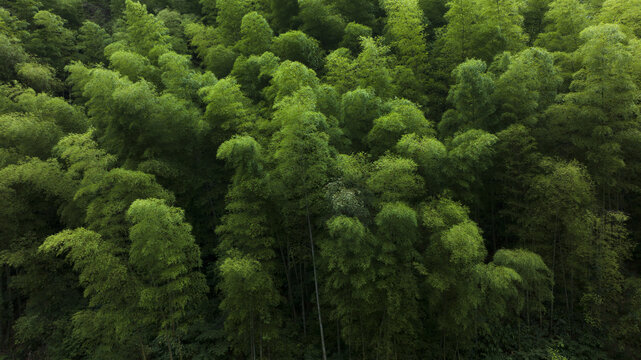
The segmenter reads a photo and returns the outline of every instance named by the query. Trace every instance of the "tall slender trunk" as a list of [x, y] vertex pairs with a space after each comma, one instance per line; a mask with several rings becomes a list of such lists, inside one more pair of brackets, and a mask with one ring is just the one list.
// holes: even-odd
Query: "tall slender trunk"
[[173, 360], [173, 352], [171, 346], [171, 341], [169, 340], [167, 340], [167, 344], [169, 353], [169, 359], [172, 360]]
[[263, 358], [263, 350], [262, 335], [262, 331], [261, 329], [259, 336], [260, 334], [259, 341], [259, 359], [262, 360]]
[[336, 322], [336, 326], [337, 332], [336, 331], [337, 342], [337, 346], [338, 358], [341, 359], [341, 355], [340, 338], [340, 330], [339, 321], [337, 318]]
[[183, 360], [182, 347], [179, 339], [176, 335], [176, 326], [175, 321], [172, 320], [171, 327], [172, 325], [172, 339], [176, 339], [177, 341], [178, 346], [177, 349], [179, 360]]
[[144, 360], [148, 359], [146, 357], [146, 355], [143, 343], [142, 344], [142, 340], [139, 340], [140, 347], [142, 356], [142, 359]]
[[301, 312], [302, 316], [303, 334], [305, 338], [306, 336], [306, 323], [305, 302], [304, 281], [303, 275], [304, 267], [302, 263], [300, 265], [300, 274], [299, 279], [301, 295]]
[[307, 201], [306, 197], [306, 211], [310, 242], [312, 258], [312, 264], [313, 270], [316, 299], [317, 308], [321, 341], [323, 360], [327, 360], [326, 352], [324, 335], [320, 303], [317, 274], [315, 260], [315, 256], [314, 243], [312, 233], [311, 223]]
[[517, 347], [520, 352], [521, 350], [521, 318], [517, 319], [517, 340]]
[[250, 314], [250, 341], [252, 357], [253, 360], [256, 360], [256, 352], [255, 343], [253, 313], [253, 308]]
[[459, 341], [457, 337], [456, 344], [456, 359], [458, 360], [460, 358], [459, 355]]
[[[556, 255], [557, 240], [558, 224], [558, 218], [555, 218], [555, 226], [553, 236], [553, 247], [552, 268], [552, 272], [553, 276], [555, 275]], [[550, 315], [550, 323], [549, 327], [550, 333], [552, 330], [554, 310], [554, 289], [556, 282], [555, 280], [552, 287], [552, 292], [553, 298], [551, 302]]]
[[526, 308], [526, 313], [527, 325], [529, 326], [531, 325], [530, 320], [529, 304], [529, 300], [530, 294], [528, 289], [526, 292], [525, 304]]
[[490, 199], [491, 205], [491, 223], [492, 241], [493, 247], [492, 251], [495, 253], [497, 251], [496, 236], [496, 221], [495, 216], [495, 202], [494, 189], [492, 189], [491, 200]]
[[216, 224], [215, 220], [216, 220], [217, 217], [215, 209], [211, 196], [209, 196], [208, 202], [209, 202], [211, 213], [212, 211], [212, 216], [213, 220], [212, 225], [213, 234], [215, 234]]
[[568, 313], [568, 315], [571, 315], [570, 310], [570, 304], [568, 292], [568, 286], [566, 273], [566, 269], [565, 262], [562, 262], [561, 264], [563, 276], [564, 288], [564, 292], [566, 305], [566, 309]]
[[365, 350], [365, 346], [366, 340], [364, 336], [363, 323], [362, 315], [361, 317], [359, 314], [359, 326], [361, 338], [361, 349], [362, 359], [365, 360], [366, 360]]
[[[291, 308], [294, 322], [297, 322], [297, 316], [293, 299], [293, 294], [292, 289], [290, 269], [290, 265], [286, 258], [284, 253], [282, 247], [279, 247], [280, 252], [282, 261], [283, 261], [283, 265], [285, 269], [286, 280], [287, 282], [288, 298]], [[287, 253], [289, 253], [289, 239], [287, 242]]]
[[573, 314], [574, 306], [574, 298], [575, 300], [574, 293], [574, 272], [571, 268], [570, 275], [570, 313]]
[[[0, 299], [2, 299], [6, 302], [4, 304], [0, 303], [0, 306], [4, 307], [6, 303], [6, 310], [2, 310], [7, 312], [5, 314], [8, 318], [0, 318], [0, 348], [4, 348], [8, 349], [8, 343], [9, 325], [12, 321], [12, 317], [13, 313], [11, 310], [12, 306], [11, 305], [12, 300], [11, 295], [9, 291], [9, 280], [8, 267], [7, 265], [3, 265], [0, 271]], [[5, 288], [7, 289], [5, 294]]]

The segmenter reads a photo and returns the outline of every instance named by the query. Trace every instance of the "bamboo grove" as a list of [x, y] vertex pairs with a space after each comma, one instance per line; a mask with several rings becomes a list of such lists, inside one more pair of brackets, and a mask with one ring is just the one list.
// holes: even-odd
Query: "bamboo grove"
[[636, 359], [641, 350], [641, 0], [140, 0], [0, 0], [0, 359], [320, 359], [325, 360], [500, 359]]

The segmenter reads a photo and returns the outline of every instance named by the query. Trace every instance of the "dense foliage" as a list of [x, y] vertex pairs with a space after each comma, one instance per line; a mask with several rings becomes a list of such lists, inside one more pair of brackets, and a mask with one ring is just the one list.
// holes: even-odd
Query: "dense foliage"
[[0, 359], [588, 359], [635, 359], [641, 354], [641, 4], [639, 0], [135, 0], [0, 0]]

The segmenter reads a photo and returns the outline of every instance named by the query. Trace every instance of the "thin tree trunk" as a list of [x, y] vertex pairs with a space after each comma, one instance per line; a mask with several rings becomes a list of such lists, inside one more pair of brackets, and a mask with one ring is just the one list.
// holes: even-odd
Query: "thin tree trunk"
[[171, 342], [168, 340], [167, 339], [167, 343], [169, 354], [169, 356], [170, 360], [173, 360], [173, 354], [171, 346]]
[[570, 313], [573, 314], [574, 306], [574, 270], [573, 272], [571, 268], [570, 275]]
[[327, 360], [326, 352], [324, 335], [320, 304], [320, 299], [319, 295], [317, 274], [315, 260], [315, 255], [313, 238], [312, 234], [311, 223], [308, 206], [307, 205], [307, 197], [306, 200], [306, 211], [310, 242], [312, 258], [312, 263], [313, 269], [316, 298], [318, 316], [322, 350], [323, 360]]
[[337, 343], [337, 347], [338, 357], [339, 359], [343, 358], [341, 356], [340, 337], [340, 328], [339, 321], [337, 318], [336, 322], [336, 326], [337, 332], [336, 331]]
[[253, 360], [256, 360], [256, 355], [255, 342], [254, 331], [253, 312], [253, 308], [250, 314], [250, 341], [252, 357]]
[[[288, 298], [291, 308], [294, 322], [297, 322], [297, 316], [293, 299], [293, 295], [291, 281], [290, 269], [290, 265], [287, 260], [283, 251], [282, 247], [279, 247], [280, 252], [282, 261], [285, 268], [286, 280], [287, 282]], [[287, 248], [289, 245], [287, 243]], [[289, 252], [289, 249], [286, 250]]]
[[365, 343], [366, 343], [364, 335], [363, 326], [363, 320], [361, 315], [359, 315], [359, 326], [361, 338], [361, 345], [362, 359], [364, 360], [366, 359], [365, 352]]
[[496, 239], [495, 210], [495, 200], [494, 191], [492, 188], [491, 201], [490, 199], [491, 205], [491, 224], [492, 240], [493, 248], [492, 250], [494, 254], [497, 250]]
[[543, 329], [543, 313], [541, 309], [539, 311], [539, 325], [540, 329]]
[[259, 358], [262, 360], [263, 358], [263, 352], [262, 335], [262, 329], [260, 333], [259, 344]]
[[300, 282], [301, 300], [301, 310], [302, 316], [303, 334], [305, 338], [306, 336], [306, 322], [305, 303], [305, 299], [304, 284], [303, 273], [304, 267], [302, 263], [300, 265], [300, 274], [299, 278]]
[[568, 287], [566, 273], [566, 269], [565, 262], [562, 262], [561, 264], [562, 268], [564, 285], [564, 292], [566, 304], [566, 309], [568, 313], [569, 316], [570, 314], [570, 306], [568, 292]]
[[[556, 218], [555, 221], [555, 227], [553, 235], [553, 250], [552, 267], [552, 271], [553, 277], [555, 274], [555, 269], [556, 261], [555, 263], [556, 253], [557, 240], [558, 224], [558, 218]], [[553, 321], [554, 307], [554, 289], [556, 282], [555, 280], [552, 287], [552, 292], [553, 298], [551, 302], [550, 319], [550, 323], [549, 327], [550, 333], [552, 330]]]
[[519, 318], [518, 317], [517, 322], [518, 323], [517, 330], [518, 335], [517, 338], [517, 342], [519, 351], [521, 351], [521, 319]]
[[10, 325], [13, 319], [13, 310], [11, 294], [9, 287], [9, 269], [7, 265], [2, 265], [2, 273], [0, 277], [0, 298], [5, 299], [7, 308], [6, 311], [7, 318], [3, 320], [0, 324], [0, 348], [9, 348], [9, 341]]
[[[385, 313], [383, 313], [380, 325], [379, 326], [378, 340], [377, 342], [379, 347], [378, 348], [376, 352], [376, 359], [378, 360], [380, 357], [382, 351], [387, 351], [387, 345], [389, 344], [384, 344], [383, 343], [384, 336], [383, 331], [384, 333], [385, 317]], [[380, 344], [383, 344], [382, 347]]]
[[456, 345], [456, 359], [458, 360], [459, 358], [459, 342], [457, 338]]
[[212, 227], [213, 235], [215, 235], [216, 223], [217, 216], [213, 202], [211, 198], [212, 197], [208, 195], [208, 200], [209, 204], [212, 214], [212, 220], [213, 218]]
[[526, 317], [528, 326], [532, 325], [530, 323], [529, 305], [529, 290], [526, 290], [526, 297], [525, 301], [526, 305]]
[[139, 340], [140, 347], [141, 351], [142, 357], [143, 360], [146, 360], [146, 355], [143, 343], [142, 344], [142, 340]]

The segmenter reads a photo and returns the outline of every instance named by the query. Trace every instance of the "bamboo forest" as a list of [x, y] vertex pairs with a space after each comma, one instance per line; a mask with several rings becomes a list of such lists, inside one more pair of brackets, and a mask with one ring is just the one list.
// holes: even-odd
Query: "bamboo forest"
[[0, 0], [0, 360], [384, 360], [479, 359], [506, 360], [641, 359], [641, 0]]

